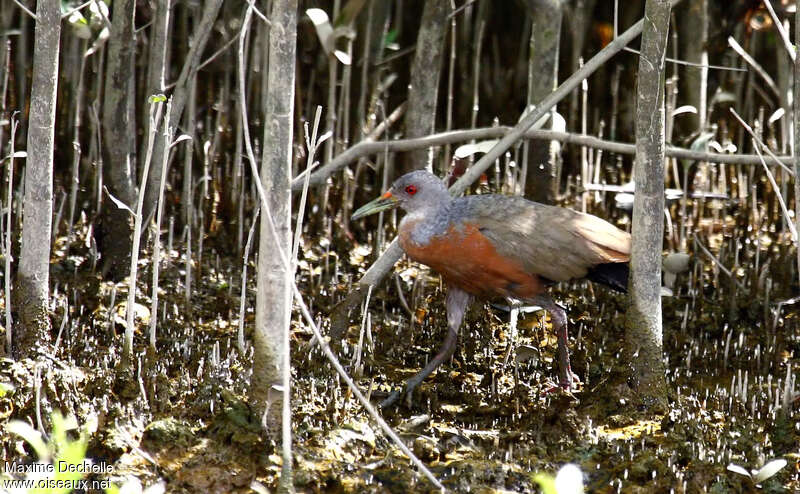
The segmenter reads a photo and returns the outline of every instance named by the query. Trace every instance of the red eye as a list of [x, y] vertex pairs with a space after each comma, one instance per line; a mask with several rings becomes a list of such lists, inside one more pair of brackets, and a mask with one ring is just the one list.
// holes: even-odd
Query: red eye
[[413, 195], [417, 193], [417, 187], [414, 185], [409, 185], [405, 187], [405, 192], [410, 195]]

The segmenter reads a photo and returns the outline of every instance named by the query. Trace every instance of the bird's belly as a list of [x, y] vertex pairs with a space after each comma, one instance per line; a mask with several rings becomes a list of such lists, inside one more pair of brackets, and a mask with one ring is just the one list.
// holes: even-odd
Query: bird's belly
[[538, 275], [526, 272], [518, 262], [500, 255], [488, 238], [481, 233], [478, 227], [468, 224], [455, 227], [451, 226], [444, 234], [432, 236], [424, 245], [413, 241], [409, 231], [400, 231], [400, 245], [411, 259], [426, 265], [441, 274], [446, 283], [458, 287], [471, 294], [483, 298], [488, 298], [500, 296], [524, 299], [536, 296], [545, 290], [546, 286]]

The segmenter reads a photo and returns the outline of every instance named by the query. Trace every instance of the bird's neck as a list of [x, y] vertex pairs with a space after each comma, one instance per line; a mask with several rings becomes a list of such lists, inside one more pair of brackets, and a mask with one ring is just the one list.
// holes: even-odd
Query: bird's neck
[[435, 236], [439, 235], [445, 232], [449, 226], [450, 210], [451, 201], [447, 200], [440, 204], [430, 205], [423, 208], [408, 213], [401, 222], [400, 226], [400, 230], [407, 239], [418, 245], [425, 245]]

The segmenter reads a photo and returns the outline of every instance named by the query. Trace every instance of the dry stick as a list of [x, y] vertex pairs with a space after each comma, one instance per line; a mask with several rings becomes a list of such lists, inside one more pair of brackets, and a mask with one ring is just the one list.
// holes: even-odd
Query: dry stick
[[775, 82], [758, 62], [749, 54], [748, 54], [741, 45], [730, 35], [728, 42], [732, 49], [742, 57], [756, 72], [765, 82], [776, 98], [780, 99], [780, 93]]
[[12, 230], [12, 221], [13, 181], [15, 150], [15, 135], [19, 124], [15, 113], [11, 116], [10, 149], [8, 168], [7, 213], [5, 247], [5, 273], [4, 277], [5, 291], [6, 354], [11, 356], [12, 346], [12, 323], [13, 323], [11, 311], [12, 306], [11, 301], [11, 280], [12, 244], [11, 234]]
[[[763, 147], [768, 153], [772, 155], [772, 151], [757, 137], [753, 130], [736, 112], [732, 107], [731, 112], [743, 127], [751, 136], [753, 140], [753, 145], [757, 153], [762, 160], [762, 164], [769, 180], [777, 197], [783, 213], [791, 233], [793, 242], [797, 244], [798, 238], [798, 234], [794, 224], [791, 219], [780, 189], [777, 184], [772, 174], [764, 161], [759, 148]], [[786, 168], [789, 173], [793, 172]]]
[[[451, 36], [450, 43], [450, 50], [448, 70], [447, 96], [446, 117], [446, 121], [445, 130], [448, 131], [452, 130], [453, 111], [454, 103], [454, 82], [456, 59], [457, 37], [456, 26], [456, 19], [451, 12], [450, 19], [450, 32]], [[451, 159], [450, 145], [445, 145], [443, 169], [447, 169]], [[450, 0], [451, 8], [454, 12], [456, 10], [454, 0]]]
[[362, 405], [382, 430], [398, 447], [436, 487], [444, 491], [444, 487], [434, 476], [421, 460], [415, 456], [402, 440], [382, 418], [349, 376], [340, 363], [321, 333], [308, 309], [296, 284], [292, 283], [295, 298], [301, 310], [303, 316], [311, 328], [325, 355]]
[[778, 32], [791, 59], [795, 61], [796, 57], [794, 49], [789, 38], [789, 36], [771, 4], [770, 0], [763, 0], [763, 1]]
[[[161, 234], [160, 230], [163, 218], [163, 208], [164, 194], [169, 158], [169, 152], [165, 152], [163, 155], [160, 186], [159, 189], [157, 212], [156, 216], [152, 274], [152, 293], [151, 318], [149, 332], [149, 344], [151, 349], [155, 352], [156, 348], [156, 326], [158, 318], [158, 301], [159, 275], [161, 248]], [[174, 134], [174, 129], [168, 127], [164, 129], [165, 150], [169, 150], [173, 143], [172, 139]], [[165, 120], [169, 121], [171, 110], [171, 101], [168, 100], [165, 115]]]
[[308, 182], [311, 176], [310, 172], [315, 167], [314, 157], [320, 144], [332, 136], [329, 132], [318, 138], [318, 133], [322, 110], [321, 104], [316, 109], [313, 127], [309, 136], [308, 122], [305, 123], [305, 142], [307, 150], [307, 158], [306, 169], [303, 173], [305, 176], [297, 217], [292, 252], [292, 272], [295, 273], [297, 268], [297, 260], [307, 197], [308, 186]]
[[241, 357], [244, 358], [246, 347], [244, 339], [244, 323], [246, 299], [248, 262], [249, 254], [260, 209], [257, 205], [253, 217], [253, 221], [249, 231], [244, 251], [243, 258], [242, 283], [240, 301], [239, 319], [237, 341], [237, 348]]
[[18, 0], [13, 0], [16, 5], [21, 9], [29, 16], [36, 21], [37, 19], [36, 15], [32, 12], [23, 4]]
[[[456, 195], [460, 194], [471, 184], [508, 149], [518, 141], [534, 123], [543, 117], [560, 101], [584, 80], [642, 32], [644, 21], [640, 20], [610, 43], [593, 57], [581, 68], [574, 73], [555, 90], [542, 100], [540, 104], [500, 139], [498, 143], [470, 168], [466, 172], [450, 189], [451, 194]], [[367, 286], [374, 285], [380, 281], [402, 255], [402, 251], [396, 238], [389, 245], [386, 250], [357, 283], [357, 285], [335, 309], [331, 316], [331, 337], [335, 343], [340, 341], [346, 327], [350, 308], [360, 302]], [[672, 3], [674, 7], [681, 0], [679, 0]]]
[[[184, 245], [185, 253], [184, 302], [188, 313], [191, 313], [192, 273], [192, 227], [194, 220], [194, 208], [193, 163], [193, 148], [189, 147], [184, 154], [184, 160], [183, 189], [182, 194], [186, 235], [186, 240]], [[195, 77], [189, 84], [189, 91], [190, 95], [186, 111], [187, 131], [193, 136], [196, 123], [196, 88], [197, 82]]]
[[695, 235], [694, 240], [695, 245], [699, 247], [701, 251], [715, 263], [721, 271], [723, 271], [742, 291], [746, 291], [745, 287], [740, 281], [736, 279], [735, 275], [727, 268], [723, 265], [721, 261], [714, 256], [700, 241]]
[[[795, 176], [800, 178], [800, 57], [795, 57], [794, 62], [793, 105], [793, 151]], [[800, 198], [800, 180], [794, 179], [795, 201], [795, 213], [796, 229], [800, 231]], [[795, 39], [800, 41], [800, 15], [795, 14]], [[797, 249], [798, 276], [800, 276], [800, 248]], [[800, 0], [796, 0], [797, 9], [800, 10]]]
[[[84, 89], [86, 56], [81, 56], [78, 81], [75, 102], [73, 126], [74, 130], [72, 143], [74, 153], [73, 157], [69, 201], [69, 211], [67, 235], [68, 243], [72, 241], [72, 229], [74, 222], [74, 217], [76, 206], [79, 183], [80, 160], [82, 152], [80, 142], [80, 132], [82, 125], [82, 110], [84, 106], [83, 97]], [[86, 41], [81, 42], [81, 49], [85, 54]]]
[[[349, 163], [362, 157], [386, 151], [402, 151], [442, 145], [449, 143], [486, 139], [496, 139], [507, 135], [516, 128], [500, 126], [438, 133], [422, 137], [380, 142], [368, 141], [364, 140], [344, 151], [330, 162], [320, 167], [310, 178], [310, 186], [318, 186], [324, 184], [328, 177]], [[592, 136], [538, 129], [524, 131], [523, 138], [538, 140], [551, 140], [598, 149], [618, 154], [635, 155], [635, 145], [607, 140]], [[760, 165], [760, 160], [756, 154], [726, 154], [694, 151], [684, 148], [669, 146], [664, 149], [667, 157], [719, 163], [747, 165]], [[769, 160], [768, 165], [791, 165], [794, 159], [788, 155]], [[292, 181], [292, 190], [300, 190], [303, 180], [299, 177]]]
[[160, 122], [161, 112], [163, 103], [159, 100], [154, 106], [151, 102], [150, 114], [151, 124], [151, 130], [148, 136], [148, 145], [145, 159], [141, 185], [138, 198], [136, 211], [134, 215], [134, 228], [132, 241], [131, 260], [128, 295], [126, 309], [126, 326], [124, 338], [123, 353], [120, 368], [126, 372], [130, 369], [130, 362], [133, 352], [133, 343], [136, 284], [139, 253], [139, 248], [142, 219], [142, 210], [155, 137], [157, 126]]

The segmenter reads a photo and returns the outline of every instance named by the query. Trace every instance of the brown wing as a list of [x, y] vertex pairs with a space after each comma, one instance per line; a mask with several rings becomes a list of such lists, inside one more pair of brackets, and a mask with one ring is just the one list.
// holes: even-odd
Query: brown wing
[[555, 281], [563, 281], [586, 276], [588, 270], [598, 264], [629, 261], [630, 251], [630, 235], [598, 217], [563, 208], [544, 205], [513, 196], [490, 195], [486, 196], [472, 196], [460, 200], [459, 208], [463, 208], [464, 220], [476, 225], [482, 234], [490, 240], [500, 254], [520, 264], [530, 273]]

